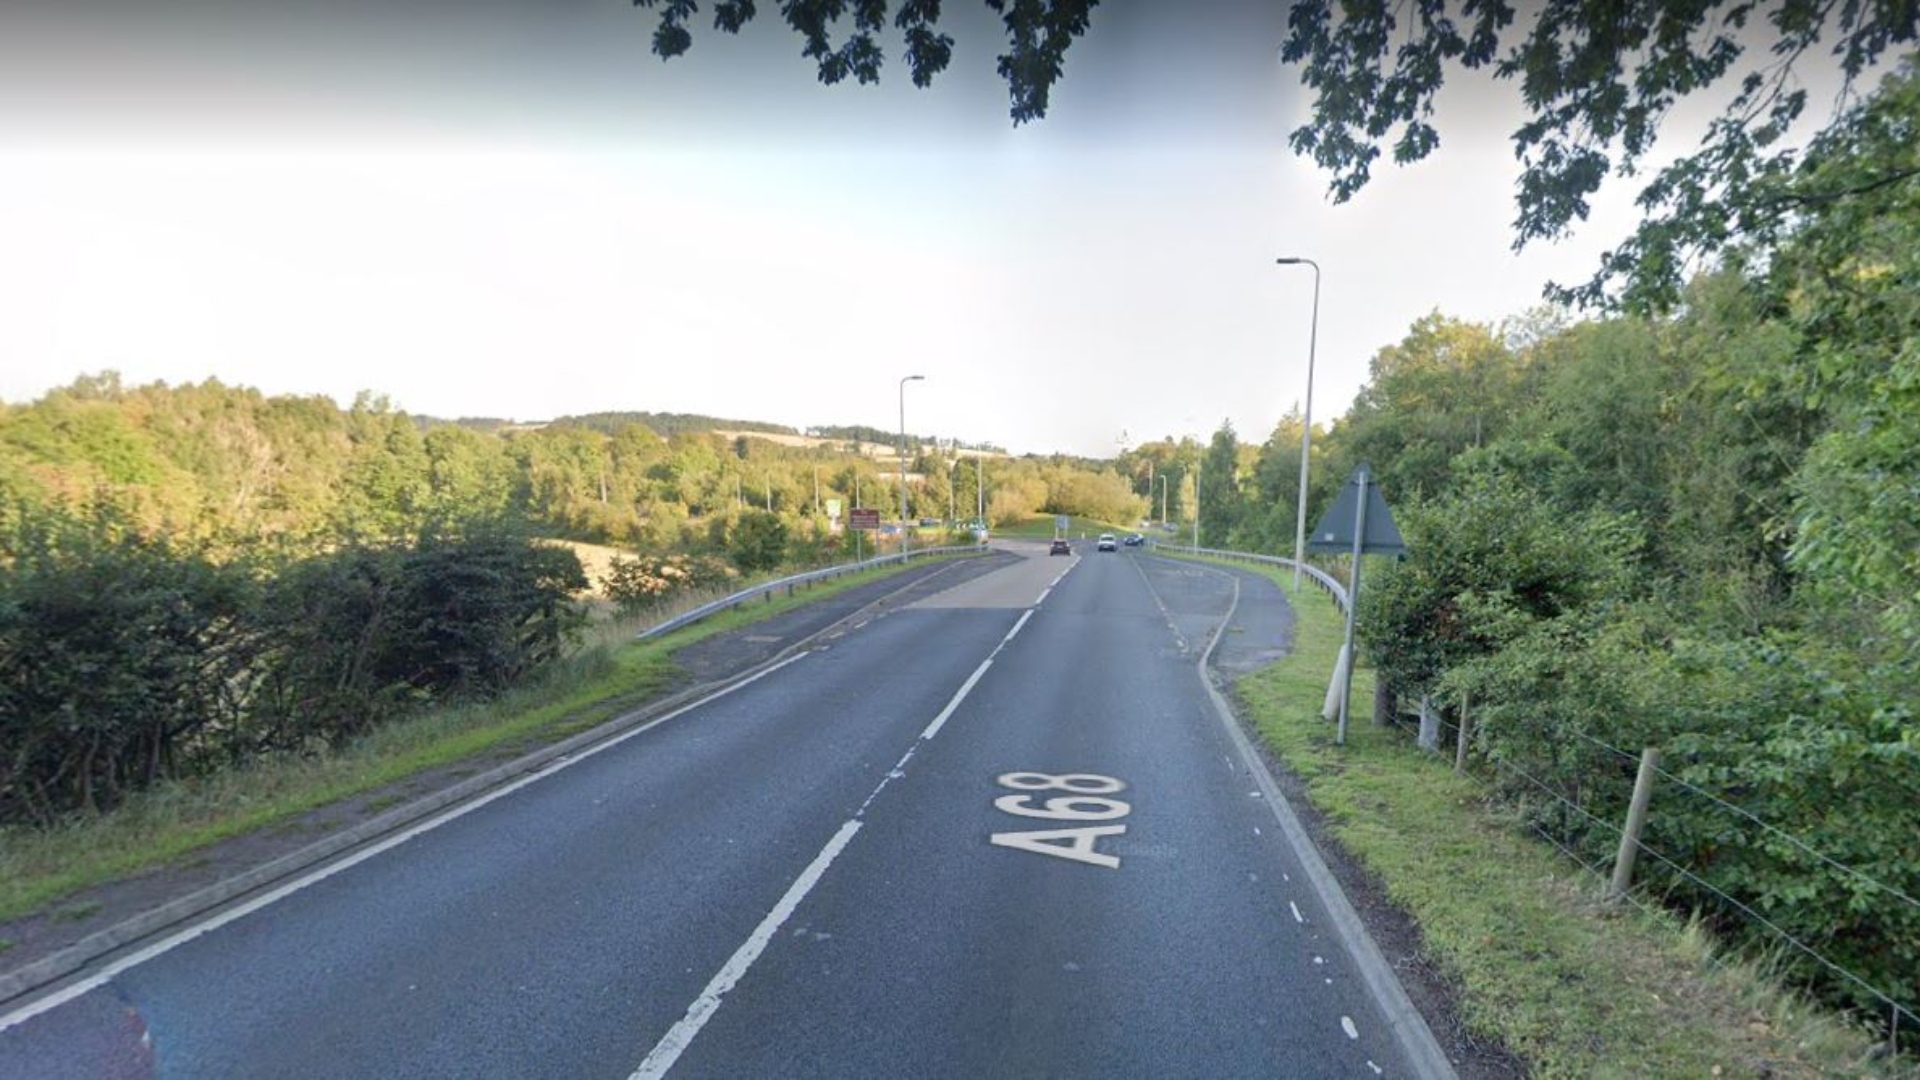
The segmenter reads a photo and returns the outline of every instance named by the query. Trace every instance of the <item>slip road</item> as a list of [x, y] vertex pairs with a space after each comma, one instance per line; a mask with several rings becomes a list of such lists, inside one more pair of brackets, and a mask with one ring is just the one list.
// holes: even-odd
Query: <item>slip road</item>
[[1411, 1076], [1413, 1070], [1204, 686], [1195, 664], [1236, 595], [1225, 575], [1130, 552], [1063, 559], [1032, 556], [829, 640], [749, 682], [237, 908], [144, 946], [0, 1016], [0, 1076], [379, 1077]]

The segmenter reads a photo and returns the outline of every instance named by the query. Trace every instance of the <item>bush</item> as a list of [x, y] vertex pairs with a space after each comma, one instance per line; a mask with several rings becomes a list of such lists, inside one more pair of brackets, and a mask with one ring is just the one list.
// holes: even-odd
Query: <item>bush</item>
[[709, 556], [645, 554], [633, 557], [615, 557], [601, 583], [603, 590], [625, 615], [638, 613], [686, 592], [724, 585], [736, 575], [724, 562]]
[[139, 535], [109, 511], [83, 519], [45, 511], [11, 516], [0, 575], [0, 789], [0, 821], [47, 822], [63, 812], [109, 809], [131, 791], [168, 775], [205, 770], [224, 757], [227, 744], [244, 724], [244, 703], [261, 642], [249, 622], [253, 591], [249, 575]]
[[315, 737], [337, 746], [423, 701], [449, 695], [488, 696], [557, 658], [581, 626], [582, 615], [569, 597], [588, 583], [572, 550], [541, 544], [510, 532], [482, 528], [463, 533], [429, 534], [408, 545], [352, 545], [288, 567], [267, 589], [263, 621], [272, 644], [258, 726], [259, 747], [298, 748]]
[[136, 531], [108, 512], [78, 518], [60, 510], [7, 513], [0, 570], [0, 822], [49, 823], [65, 813], [102, 811], [161, 779], [212, 771], [258, 753], [345, 742], [418, 703], [447, 695], [492, 695], [553, 660], [569, 645], [582, 619], [570, 597], [586, 580], [573, 553], [490, 527], [436, 533], [402, 545], [346, 544], [318, 557], [287, 561], [265, 582], [250, 564], [224, 564]]
[[775, 569], [785, 560], [788, 537], [787, 525], [778, 515], [764, 511], [750, 511], [739, 515], [727, 535], [728, 556], [740, 570], [747, 573]]

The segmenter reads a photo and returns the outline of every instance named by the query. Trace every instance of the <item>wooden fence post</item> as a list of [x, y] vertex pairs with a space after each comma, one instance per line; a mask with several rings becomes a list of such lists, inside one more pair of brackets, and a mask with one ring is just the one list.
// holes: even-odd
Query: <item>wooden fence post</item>
[[1454, 768], [1455, 773], [1464, 773], [1468, 751], [1470, 732], [1470, 724], [1469, 699], [1467, 694], [1462, 692], [1459, 707], [1459, 722], [1457, 730], [1457, 741]]
[[1634, 863], [1645, 822], [1653, 785], [1661, 754], [1657, 748], [1644, 748], [1641, 757], [1626, 824], [1624, 828], [1608, 893], [1609, 901], [1617, 901], [1625, 897], [1631, 884]]
[[1417, 744], [1420, 749], [1438, 753], [1440, 738], [1440, 718], [1439, 710], [1428, 695], [1423, 695], [1420, 699], [1418, 709], [1419, 724], [1417, 740]]

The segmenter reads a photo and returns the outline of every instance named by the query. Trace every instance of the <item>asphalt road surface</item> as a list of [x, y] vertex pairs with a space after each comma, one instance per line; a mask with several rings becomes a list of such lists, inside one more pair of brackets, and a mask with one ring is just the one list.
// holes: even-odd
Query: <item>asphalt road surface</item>
[[1413, 1070], [1205, 688], [1195, 663], [1235, 598], [1228, 576], [1128, 551], [1051, 558], [1033, 555], [851, 630], [746, 683], [95, 969], [57, 993], [0, 1015], [0, 1077], [586, 1077], [1409, 1076]]

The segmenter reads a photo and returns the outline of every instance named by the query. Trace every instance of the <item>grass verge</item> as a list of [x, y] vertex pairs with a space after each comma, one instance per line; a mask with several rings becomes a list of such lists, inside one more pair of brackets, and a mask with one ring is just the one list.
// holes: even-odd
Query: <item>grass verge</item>
[[[680, 648], [901, 571], [892, 565], [842, 576], [793, 595], [742, 605], [655, 640], [633, 642], [638, 624], [616, 620], [599, 624], [585, 647], [535, 681], [488, 702], [449, 705], [391, 725], [338, 752], [316, 756], [271, 758], [215, 775], [169, 783], [135, 796], [116, 811], [46, 830], [0, 829], [0, 921], [45, 909], [84, 889], [178, 860], [220, 841], [284, 823], [315, 809], [481, 755], [509, 756], [597, 725], [658, 698], [682, 681], [683, 673], [670, 655]], [[405, 794], [376, 799], [361, 811], [376, 811], [410, 796]]]
[[[1371, 725], [1372, 672], [1356, 671], [1347, 745], [1334, 746], [1332, 725], [1318, 716], [1341, 638], [1342, 618], [1327, 598], [1309, 591], [1296, 606], [1296, 641], [1292, 654], [1235, 686], [1240, 707], [1270, 749], [1297, 775], [1343, 849], [1364, 866], [1420, 928], [1429, 955], [1457, 986], [1462, 1021], [1474, 1037], [1499, 1039], [1543, 1077], [1717, 1077], [1916, 1076], [1911, 1064], [1878, 1058], [1879, 1044], [1860, 1027], [1813, 1006], [1768, 978], [1763, 965], [1718, 953], [1706, 932], [1668, 912], [1609, 907], [1599, 899], [1600, 881], [1533, 839], [1488, 799], [1480, 781], [1451, 771], [1451, 757], [1420, 752], [1397, 731]], [[1281, 571], [1255, 568], [1284, 585]]]
[[[1015, 522], [1003, 523], [995, 527], [994, 534], [1000, 537], [1044, 540], [1052, 538], [1056, 531], [1056, 520], [1054, 515], [1037, 515]], [[1113, 524], [1073, 515], [1070, 519], [1068, 535], [1075, 540], [1094, 537], [1105, 532], [1124, 534], [1134, 530]]]

